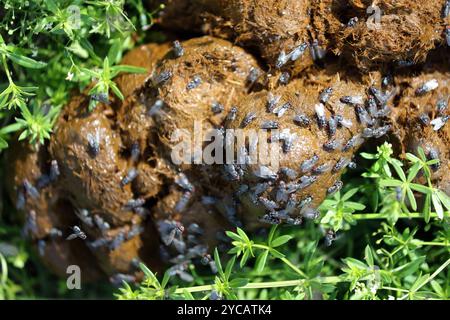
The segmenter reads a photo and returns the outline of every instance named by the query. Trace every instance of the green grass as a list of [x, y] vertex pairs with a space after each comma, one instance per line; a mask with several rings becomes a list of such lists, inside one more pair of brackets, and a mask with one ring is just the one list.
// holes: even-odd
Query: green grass
[[[84, 90], [94, 78], [99, 79], [89, 93], [108, 95], [110, 91], [119, 98], [123, 97], [112, 79], [120, 72], [143, 72], [138, 68], [117, 65], [122, 58], [124, 52], [142, 43], [164, 41], [164, 36], [160, 33], [149, 30], [153, 23], [153, 16], [159, 8], [152, 12], [144, 8], [142, 0], [102, 0], [98, 1], [72, 0], [3, 0], [0, 12], [0, 152], [8, 147], [9, 142], [13, 139], [27, 139], [32, 145], [43, 144], [50, 136], [53, 125], [61, 109], [66, 104], [73, 90]], [[88, 287], [80, 292], [67, 290], [64, 282], [53, 277], [40, 262], [35, 253], [20, 236], [20, 229], [16, 227], [21, 222], [16, 218], [14, 210], [3, 193], [0, 204], [0, 299], [52, 298], [56, 297], [77, 298], [113, 298], [110, 284], [103, 284], [99, 290], [96, 286]], [[95, 108], [94, 99], [89, 108]], [[1, 177], [5, 168], [0, 168]]]

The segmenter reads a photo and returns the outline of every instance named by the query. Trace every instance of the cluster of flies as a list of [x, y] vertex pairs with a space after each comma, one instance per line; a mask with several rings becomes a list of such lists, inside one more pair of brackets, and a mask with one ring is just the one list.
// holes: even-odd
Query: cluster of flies
[[[434, 131], [438, 131], [445, 126], [448, 121], [450, 117], [447, 113], [448, 107], [448, 98], [442, 98], [437, 101], [435, 108], [435, 112], [433, 112], [435, 116], [432, 121], [429, 114], [424, 112], [419, 115], [419, 121], [425, 126], [432, 126]], [[415, 95], [422, 96], [433, 91], [439, 87], [439, 82], [435, 79], [431, 79], [422, 84], [419, 88], [416, 89]]]
[[174, 265], [169, 270], [170, 276], [178, 276], [183, 280], [189, 282], [193, 281], [193, 277], [188, 272], [188, 267], [191, 262], [199, 262], [204, 265], [209, 267], [213, 273], [217, 273], [217, 268], [214, 261], [208, 252], [208, 247], [200, 243], [199, 237], [204, 236], [204, 230], [196, 223], [191, 223], [185, 228], [181, 222], [173, 220], [166, 220], [157, 221], [157, 227], [161, 237], [162, 243], [160, 250], [163, 260]]
[[[125, 242], [141, 234], [145, 230], [142, 225], [134, 224], [128, 228], [121, 228], [117, 231], [112, 232], [110, 224], [97, 214], [92, 214], [86, 209], [76, 209], [75, 213], [81, 224], [71, 226], [68, 235], [64, 236], [64, 231], [58, 228], [54, 227], [50, 230], [46, 236], [37, 239], [37, 244], [38, 252], [41, 256], [45, 255], [47, 241], [53, 241], [63, 239], [70, 241], [77, 239], [85, 240], [86, 245], [92, 250], [95, 251], [102, 247], [112, 251], [117, 249]], [[16, 207], [20, 210], [24, 210], [28, 200], [38, 200], [42, 191], [56, 181], [60, 175], [59, 163], [55, 160], [51, 160], [48, 172], [40, 175], [34, 183], [25, 178], [17, 191]], [[27, 215], [26, 219], [22, 232], [24, 236], [38, 237], [38, 224], [36, 210], [30, 210]], [[98, 130], [93, 134], [88, 134], [87, 139], [87, 151], [93, 158], [97, 157], [100, 152], [100, 135]], [[144, 217], [148, 215], [148, 210], [144, 208], [145, 200], [140, 198], [129, 200], [122, 209], [127, 210], [132, 210], [136, 213]], [[131, 183], [138, 175], [137, 169], [131, 167], [119, 183], [122, 188]], [[86, 227], [90, 230], [96, 229], [100, 231], [101, 236], [94, 240], [90, 241], [87, 234], [83, 229]], [[131, 158], [133, 162], [137, 162], [140, 156], [139, 147], [137, 143], [132, 145], [131, 150]], [[111, 281], [115, 282], [122, 279], [127, 279], [135, 277], [131, 275], [117, 274], [111, 277]]]
[[[166, 219], [157, 222], [157, 226], [162, 242], [160, 249], [161, 255], [164, 261], [173, 264], [169, 271], [171, 275], [176, 275], [185, 281], [192, 281], [193, 279], [187, 270], [190, 263], [200, 262], [201, 264], [209, 267], [213, 273], [218, 272], [215, 263], [208, 252], [208, 247], [202, 243], [201, 238], [206, 233], [197, 223], [192, 222], [186, 227], [179, 221]], [[231, 225], [238, 226], [242, 226], [242, 223], [237, 219], [236, 210], [237, 204], [234, 199], [222, 199], [222, 201], [215, 197], [204, 195], [201, 199], [202, 204], [207, 207], [214, 206], [217, 210], [221, 212]], [[195, 187], [184, 173], [181, 171], [175, 179], [175, 183], [183, 193], [174, 208], [176, 212], [183, 212], [187, 207], [195, 191]], [[218, 241], [225, 247], [230, 240], [219, 231], [216, 236]]]
[[[299, 201], [295, 199], [295, 194], [311, 186], [317, 181], [319, 176], [328, 172], [337, 174], [347, 167], [354, 168], [355, 164], [351, 159], [345, 156], [340, 157], [336, 163], [329, 162], [325, 163], [320, 162], [320, 152], [317, 152], [301, 163], [298, 169], [283, 167], [276, 172], [267, 166], [259, 165], [251, 172], [260, 182], [251, 187], [245, 184], [241, 184], [238, 191], [239, 196], [246, 194], [257, 205], [261, 206], [266, 213], [259, 219], [263, 222], [273, 224], [287, 223], [297, 225], [302, 223], [302, 218], [314, 219], [319, 216], [319, 211], [312, 206], [314, 196], [308, 195]], [[384, 125], [383, 120], [391, 111], [387, 104], [396, 90], [390, 92], [374, 87], [369, 87], [367, 100], [362, 96], [341, 96], [339, 102], [354, 109], [357, 121], [363, 126], [362, 132], [355, 135], [345, 142], [336, 140], [337, 131], [341, 128], [351, 129], [354, 124], [351, 119], [346, 119], [343, 115], [337, 114], [326, 117], [326, 110], [334, 91], [332, 87], [328, 87], [321, 92], [318, 98], [318, 102], [314, 107], [314, 115], [308, 115], [304, 113], [294, 115], [292, 122], [301, 127], [309, 127], [315, 124], [319, 130], [325, 130], [329, 139], [323, 145], [324, 152], [333, 152], [338, 151], [345, 153], [360, 145], [368, 138], [379, 138], [387, 134], [390, 129], [390, 125]], [[282, 129], [283, 117], [288, 117], [288, 110], [294, 110], [291, 102], [281, 102], [282, 96], [269, 93], [266, 104], [266, 111], [281, 120], [260, 120], [260, 128], [265, 130]], [[269, 142], [278, 141], [282, 142], [281, 146], [284, 153], [289, 153], [296, 139], [296, 134], [284, 130], [275, 132], [270, 138]], [[227, 175], [231, 180], [242, 180], [245, 174], [249, 171], [245, 162], [237, 164], [226, 164], [224, 168]], [[240, 128], [245, 128], [259, 119], [256, 112], [250, 110], [243, 118], [240, 124]], [[343, 186], [343, 182], [339, 180], [326, 190], [328, 195], [338, 192]], [[235, 121], [238, 110], [234, 108], [227, 116], [228, 121]], [[297, 50], [281, 56], [283, 61], [288, 61], [292, 56], [297, 57]], [[383, 79], [383, 87], [389, 86], [393, 80], [388, 76]], [[331, 244], [333, 238], [331, 234], [327, 238]], [[270, 198], [262, 195], [269, 194]]]
[[[256, 203], [263, 206], [267, 212], [260, 220], [273, 224], [284, 222], [295, 225], [301, 224], [303, 218], [317, 218], [319, 214], [318, 210], [311, 207], [313, 196], [307, 196], [299, 202], [295, 201], [294, 194], [314, 184], [320, 175], [330, 171], [336, 173], [355, 164], [348, 158], [343, 156], [335, 163], [320, 163], [319, 154], [314, 154], [311, 158], [304, 161], [301, 165], [298, 172], [290, 168], [281, 168], [279, 172], [274, 172], [267, 166], [260, 166], [252, 173], [259, 179], [264, 181], [252, 187], [242, 183], [237, 191], [238, 197], [247, 194]], [[298, 114], [294, 116], [293, 121], [297, 126], [308, 127], [315, 122], [320, 130], [326, 130], [330, 139], [323, 144], [323, 149], [327, 152], [341, 151], [345, 153], [362, 144], [365, 138], [380, 138], [390, 130], [390, 125], [381, 125], [382, 119], [390, 112], [387, 103], [392, 94], [373, 87], [369, 88], [369, 98], [366, 102], [362, 96], [345, 96], [340, 98], [340, 102], [354, 108], [357, 120], [364, 126], [363, 132], [355, 135], [345, 142], [338, 141], [335, 137], [339, 128], [352, 128], [352, 121], [338, 114], [332, 115], [327, 119], [325, 109], [333, 93], [333, 88], [329, 87], [321, 92], [318, 103], [314, 107], [314, 115]], [[287, 62], [294, 62], [302, 56], [309, 47], [313, 58], [320, 59], [325, 56], [325, 51], [320, 48], [317, 41], [310, 44], [304, 43], [289, 52], [281, 52], [276, 62], [276, 68], [280, 70]], [[285, 117], [293, 106], [290, 102], [280, 103], [282, 97], [269, 93], [267, 101], [267, 111], [279, 118]], [[239, 160], [239, 164], [225, 164], [224, 169], [228, 178], [232, 180], [241, 180], [246, 172], [246, 164]], [[270, 142], [277, 141], [282, 142], [283, 153], [289, 153], [295, 141], [295, 134], [282, 132], [272, 137]], [[175, 211], [182, 211], [191, 199], [193, 190], [184, 182], [184, 186], [178, 183], [184, 190], [183, 195], [176, 206]], [[245, 128], [258, 119], [256, 112], [250, 111], [243, 118], [240, 124], [240, 128]], [[155, 85], [160, 85], [168, 81], [173, 74], [169, 71], [164, 71], [154, 77], [153, 81]], [[261, 129], [271, 130], [280, 128], [280, 121], [274, 120], [269, 120], [261, 122]], [[194, 76], [187, 84], [186, 89], [191, 90], [197, 88], [201, 83], [202, 79], [198, 76]], [[238, 108], [234, 105], [226, 116], [226, 123], [231, 123], [237, 118]], [[173, 53], [175, 57], [180, 57], [185, 53], [179, 41], [173, 43]], [[254, 83], [261, 74], [256, 68], [252, 68], [247, 79], [249, 83]], [[272, 200], [261, 196], [270, 188], [277, 188], [276, 199]], [[225, 107], [216, 101], [211, 107], [212, 113], [217, 114], [223, 112]], [[332, 194], [342, 189], [342, 182], [338, 181], [327, 190], [327, 194]], [[235, 210], [231, 204], [227, 213], [229, 220], [236, 224], [235, 215]], [[283, 85], [288, 83], [290, 77], [288, 73], [282, 72], [278, 82]], [[183, 247], [175, 240], [174, 246], [179, 249]], [[285, 177], [288, 181], [279, 181], [281, 176]], [[387, 77], [384, 81], [389, 84]], [[298, 212], [302, 214], [293, 215]]]

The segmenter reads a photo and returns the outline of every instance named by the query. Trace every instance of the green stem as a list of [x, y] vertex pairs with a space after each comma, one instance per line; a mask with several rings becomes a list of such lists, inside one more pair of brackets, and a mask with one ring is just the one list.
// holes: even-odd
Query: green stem
[[445, 247], [450, 246], [450, 243], [431, 242], [421, 241], [414, 241], [414, 244], [417, 244], [423, 246], [441, 246]]
[[[255, 283], [250, 283], [245, 286], [238, 288], [241, 289], [253, 289], [274, 288], [289, 287], [303, 285], [307, 280], [301, 279], [303, 280], [294, 280], [278, 281]], [[180, 288], [175, 291], [176, 294], [180, 294], [186, 291], [191, 293], [196, 292], [209, 291], [214, 289], [214, 285], [202, 285], [204, 286], [199, 286], [184, 288]], [[331, 276], [327, 277], [318, 277], [314, 279], [322, 283], [331, 283], [346, 282], [341, 277], [337, 276]]]
[[[386, 214], [378, 213], [365, 213], [363, 214], [354, 214], [353, 213], [352, 218], [356, 220], [368, 220], [383, 219], [387, 219], [387, 218]], [[403, 213], [399, 215], [399, 219], [409, 219], [420, 218], [424, 218], [424, 217], [423, 213], [419, 213], [418, 212], [414, 213]], [[431, 214], [430, 212], [430, 218], [438, 218], [437, 213], [432, 212]], [[446, 211], [448, 212], [444, 212], [445, 217], [446, 216], [450, 216], [450, 212]]]
[[381, 289], [386, 290], [396, 291], [401, 292], [408, 292], [408, 290], [404, 289], [397, 288], [393, 287], [384, 286], [382, 287], [381, 288]]
[[13, 84], [13, 81], [11, 77], [8, 65], [6, 61], [6, 57], [3, 53], [2, 58], [2, 60], [3, 66], [5, 70], [5, 72], [6, 74], [10, 85]]
[[6, 260], [2, 254], [0, 252], [0, 263], [1, 269], [0, 278], [0, 282], [1, 286], [0, 287], [6, 286], [6, 282], [8, 278], [8, 268]]
[[305, 278], [307, 278], [307, 275], [293, 264], [286, 258], [284, 257], [285, 258], [280, 258], [281, 262], [282, 261], [288, 266], [300, 275]]

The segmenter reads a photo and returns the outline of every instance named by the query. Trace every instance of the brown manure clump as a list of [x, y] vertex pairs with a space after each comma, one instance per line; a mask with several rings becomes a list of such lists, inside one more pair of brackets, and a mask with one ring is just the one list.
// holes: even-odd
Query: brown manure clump
[[[254, 50], [273, 68], [286, 70], [296, 75], [311, 65], [317, 55], [312, 49], [311, 53], [307, 46], [310, 39], [308, 31], [310, 22], [309, 1], [303, 0], [294, 1], [286, 0], [279, 1], [255, 0], [227, 0], [211, 1], [197, 0], [193, 1], [175, 0], [167, 0], [165, 4], [165, 8], [161, 11], [160, 20], [161, 25], [169, 29], [176, 30], [195, 31], [231, 40], [244, 47]], [[324, 53], [318, 46], [315, 50], [321, 58]], [[152, 7], [156, 6], [155, 2], [150, 1]]]
[[423, 62], [429, 51], [439, 45], [445, 45], [450, 39], [450, 31], [446, 26], [450, 23], [449, 10], [445, 10], [446, 1], [432, 1], [426, 4], [418, 0], [351, 0], [269, 1], [243, 0], [196, 1], [172, 0], [165, 3], [165, 8], [161, 11], [160, 24], [167, 28], [175, 30], [193, 30], [233, 40], [240, 45], [249, 48], [256, 48], [261, 57], [272, 67], [287, 65], [284, 70], [289, 70], [295, 75], [325, 56], [326, 50], [330, 50], [339, 56], [343, 56], [349, 63], [353, 63], [363, 71], [383, 66], [387, 63], [393, 63], [400, 67]]
[[421, 1], [413, 0], [392, 0], [370, 1], [361, 0], [347, 1], [317, 0], [319, 1], [311, 1], [314, 20], [314, 30], [320, 38], [327, 42], [329, 47], [335, 54], [343, 56], [362, 70], [379, 67], [387, 63], [394, 63], [400, 67], [409, 64], [413, 64], [424, 61], [429, 51], [439, 44], [444, 42], [443, 34], [445, 29], [442, 13], [444, 4], [440, 1], [432, 1], [426, 5]]
[[[10, 153], [8, 163], [14, 164], [8, 178], [11, 196], [28, 220], [35, 219], [39, 227], [28, 230], [32, 239], [45, 250], [54, 250], [55, 245], [79, 247], [77, 256], [70, 247], [65, 254], [58, 251], [49, 255], [44, 252], [44, 258], [61, 276], [68, 265], [75, 264], [85, 250], [85, 260], [78, 264], [90, 263], [97, 276], [103, 272], [115, 279], [127, 274], [134, 277], [140, 260], [154, 268], [159, 268], [162, 261], [172, 263], [186, 257], [174, 272], [186, 276], [182, 269], [188, 260], [206, 258], [213, 247], [223, 243], [223, 230], [230, 228], [228, 205], [213, 194], [222, 196], [228, 186], [220, 186], [221, 174], [208, 166], [176, 165], [171, 160], [171, 149], [175, 144], [170, 138], [177, 128], [194, 135], [194, 120], [200, 120], [206, 129], [219, 128], [228, 110], [253, 87], [258, 86], [257, 81], [249, 81], [248, 76], [253, 69], [263, 74], [255, 60], [241, 49], [226, 41], [207, 37], [181, 42], [185, 55], [177, 56], [170, 45], [149, 45], [135, 49], [124, 58], [124, 62], [148, 68], [148, 75], [121, 75], [116, 82], [124, 92], [125, 100], [121, 103], [114, 101], [110, 104], [99, 103], [93, 111], [88, 110], [90, 98], [83, 94], [74, 97], [59, 116], [49, 145], [41, 147], [38, 152], [28, 149], [26, 153]], [[58, 168], [58, 176], [48, 179], [50, 163]], [[154, 112], [159, 102], [163, 101], [160, 112]], [[48, 180], [44, 185], [41, 181], [41, 174]]]

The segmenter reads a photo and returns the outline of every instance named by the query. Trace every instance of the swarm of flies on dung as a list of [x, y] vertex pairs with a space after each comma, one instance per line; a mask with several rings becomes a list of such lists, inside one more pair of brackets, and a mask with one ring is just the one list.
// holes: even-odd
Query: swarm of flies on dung
[[19, 210], [24, 210], [28, 199], [37, 200], [40, 196], [40, 191], [44, 189], [53, 183], [57, 180], [60, 174], [60, 171], [57, 160], [52, 160], [49, 168], [48, 173], [44, 173], [39, 176], [34, 184], [27, 179], [23, 180], [21, 185], [17, 191], [16, 208]]
[[[350, 137], [347, 141], [339, 142], [334, 138], [338, 129], [344, 127], [350, 129], [353, 125], [352, 120], [344, 118], [341, 114], [333, 114], [327, 119], [325, 110], [334, 92], [333, 87], [330, 86], [321, 91], [318, 98], [318, 102], [314, 107], [315, 119], [303, 113], [294, 115], [293, 122], [297, 125], [303, 127], [309, 127], [315, 122], [320, 130], [326, 130], [329, 140], [322, 145], [325, 151], [332, 152], [339, 149], [344, 153], [362, 144], [365, 138], [379, 138], [385, 135], [390, 129], [390, 125], [385, 124], [384, 120], [390, 111], [388, 102], [395, 94], [395, 88], [390, 91], [377, 88], [373, 86], [368, 89], [368, 97], [367, 101], [363, 96], [340, 96], [340, 102], [354, 109], [357, 121], [364, 126], [363, 132]], [[254, 203], [257, 199], [267, 212], [260, 220], [272, 224], [277, 224], [284, 221], [293, 224], [299, 224], [300, 220], [293, 220], [289, 215], [298, 204], [294, 204], [290, 194], [309, 187], [317, 180], [317, 176], [329, 171], [339, 172], [352, 163], [351, 159], [343, 156], [335, 164], [329, 163], [320, 163], [319, 155], [315, 154], [303, 161], [298, 172], [289, 168], [281, 168], [279, 174], [288, 180], [295, 180], [300, 175], [299, 181], [286, 183], [278, 181], [278, 173], [272, 172], [266, 166], [261, 166], [255, 171], [255, 176], [264, 180], [268, 180], [272, 184], [271, 189], [276, 188], [276, 199], [270, 199], [260, 195], [256, 191], [263, 190], [262, 186], [267, 187], [267, 182], [261, 182], [250, 194]], [[281, 102], [281, 96], [269, 93], [266, 106], [267, 111], [281, 117], [291, 108], [291, 104], [287, 102]], [[312, 208], [301, 201], [300, 212], [310, 219], [318, 216], [317, 210]], [[262, 121], [261, 129], [279, 129], [279, 122], [271, 120]], [[337, 192], [342, 186], [342, 182], [338, 181], [326, 191], [330, 194]], [[382, 82], [385, 89], [391, 86], [392, 76], [385, 76]], [[242, 127], [255, 120], [254, 114], [248, 114], [244, 119]], [[272, 137], [271, 141], [290, 140], [278, 132], [276, 137]], [[288, 152], [291, 146], [284, 144], [283, 151]]]
[[[201, 238], [204, 234], [204, 230], [197, 223], [193, 222], [186, 226], [181, 222], [174, 219], [165, 219], [157, 222], [157, 228], [159, 232], [162, 244], [161, 250], [161, 255], [166, 262], [173, 264], [170, 273], [186, 280], [192, 278], [186, 269], [189, 264], [195, 262], [200, 262], [205, 265], [209, 266], [214, 273], [217, 272], [215, 264], [208, 252], [208, 247], [202, 244]], [[185, 173], [181, 172], [175, 178], [174, 183], [183, 193], [174, 208], [175, 212], [181, 212], [186, 209], [195, 191], [195, 187], [190, 181]], [[201, 200], [205, 206], [216, 206], [219, 200], [210, 196], [203, 196]]]
[[213, 272], [217, 272], [214, 261], [210, 257], [207, 246], [200, 244], [198, 237], [204, 236], [204, 230], [196, 223], [190, 223], [186, 228], [181, 222], [173, 220], [166, 219], [157, 222], [157, 226], [162, 242], [165, 247], [162, 251], [167, 260], [174, 265], [171, 270], [174, 271], [173, 275], [177, 275], [183, 279], [190, 276], [186, 271], [186, 265], [195, 261], [199, 261], [210, 267]]

